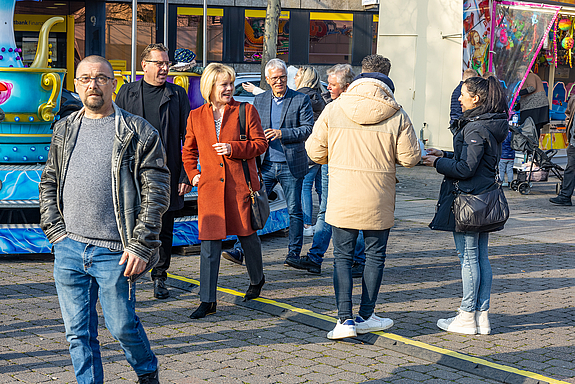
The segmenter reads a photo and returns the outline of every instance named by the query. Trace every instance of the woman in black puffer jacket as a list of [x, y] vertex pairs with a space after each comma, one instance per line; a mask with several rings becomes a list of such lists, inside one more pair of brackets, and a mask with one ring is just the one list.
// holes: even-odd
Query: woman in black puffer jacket
[[462, 106], [463, 115], [452, 127], [454, 152], [446, 152], [431, 148], [427, 150], [428, 155], [423, 158], [423, 164], [436, 167], [437, 172], [445, 175], [441, 188], [435, 216], [429, 227], [435, 230], [452, 231], [462, 268], [463, 299], [457, 316], [447, 319], [440, 319], [437, 324], [439, 328], [447, 331], [468, 334], [489, 334], [491, 330], [488, 315], [492, 277], [492, 272], [488, 257], [488, 232], [455, 232], [455, 222], [452, 206], [457, 188], [465, 193], [478, 194], [497, 188], [496, 181], [501, 150], [501, 145], [508, 133], [508, 116], [506, 100], [498, 79], [491, 77], [487, 78], [471, 77], [463, 83], [459, 100]]

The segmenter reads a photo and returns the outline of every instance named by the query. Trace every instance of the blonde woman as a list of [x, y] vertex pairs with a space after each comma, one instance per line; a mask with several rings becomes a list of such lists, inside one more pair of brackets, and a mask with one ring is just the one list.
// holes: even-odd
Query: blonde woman
[[[245, 125], [247, 140], [240, 140], [239, 110], [241, 105], [233, 99], [235, 72], [231, 67], [218, 63], [211, 63], [206, 68], [200, 80], [201, 93], [206, 102], [203, 106], [191, 111], [188, 118], [186, 139], [183, 149], [183, 161], [186, 172], [193, 185], [198, 187], [198, 208], [199, 238], [201, 242], [200, 267], [200, 307], [189, 317], [196, 319], [216, 312], [216, 293], [222, 242], [229, 235], [237, 235], [245, 252], [246, 265], [250, 281], [244, 300], [248, 300], [258, 297], [265, 282], [262, 263], [261, 244], [256, 232], [251, 226], [249, 192], [242, 166], [243, 159], [247, 159], [253, 191], [260, 190], [260, 184], [256, 168], [255, 157], [264, 153], [268, 146], [257, 111], [252, 105], [246, 104], [245, 112], [246, 120]], [[197, 163], [201, 162], [201, 172]]]

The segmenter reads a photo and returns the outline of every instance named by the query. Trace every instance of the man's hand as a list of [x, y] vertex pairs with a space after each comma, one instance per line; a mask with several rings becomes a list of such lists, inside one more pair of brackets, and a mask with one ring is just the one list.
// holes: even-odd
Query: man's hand
[[180, 196], [182, 196], [188, 193], [192, 190], [192, 186], [188, 184], [182, 183], [181, 182], [178, 186], [178, 192]]
[[273, 141], [277, 139], [281, 139], [282, 135], [281, 130], [279, 129], [268, 129], [264, 130], [264, 132], [266, 139]]
[[128, 277], [143, 272], [146, 266], [146, 262], [142, 260], [136, 256], [126, 251], [125, 250], [118, 265], [121, 265], [127, 262], [126, 267], [124, 272], [124, 276]]

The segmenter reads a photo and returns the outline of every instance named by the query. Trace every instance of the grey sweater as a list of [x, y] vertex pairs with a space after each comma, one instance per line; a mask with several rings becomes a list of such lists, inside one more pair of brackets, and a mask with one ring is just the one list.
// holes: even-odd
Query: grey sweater
[[91, 119], [83, 117], [74, 148], [70, 158], [69, 167], [65, 176], [63, 191], [63, 214], [68, 236], [74, 240], [119, 251], [123, 250], [114, 210], [111, 171], [111, 158], [115, 133], [114, 114], [101, 119]]

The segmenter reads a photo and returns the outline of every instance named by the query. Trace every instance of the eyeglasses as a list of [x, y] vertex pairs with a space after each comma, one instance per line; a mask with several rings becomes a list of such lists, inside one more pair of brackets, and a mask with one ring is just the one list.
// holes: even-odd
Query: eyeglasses
[[97, 75], [96, 77], [84, 76], [79, 77], [75, 78], [80, 84], [86, 86], [91, 83], [92, 80], [95, 80], [96, 84], [100, 86], [104, 86], [108, 84], [110, 80], [113, 80], [113, 77], [109, 77], [104, 75]]
[[287, 76], [285, 75], [281, 75], [283, 76], [273, 77], [269, 77], [270, 81], [273, 83], [275, 83], [279, 81], [283, 82], [287, 80]]
[[144, 62], [153, 63], [159, 68], [161, 68], [165, 66], [170, 67], [172, 64], [172, 62], [168, 61], [147, 60], [146, 60]]

